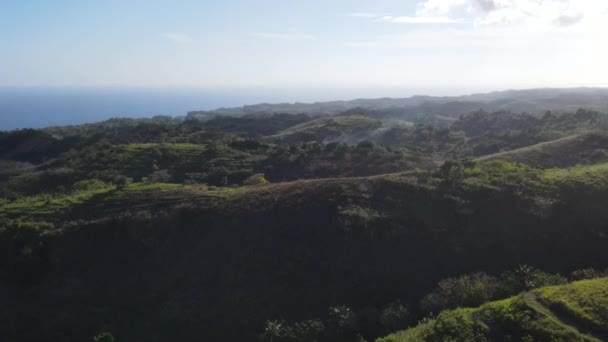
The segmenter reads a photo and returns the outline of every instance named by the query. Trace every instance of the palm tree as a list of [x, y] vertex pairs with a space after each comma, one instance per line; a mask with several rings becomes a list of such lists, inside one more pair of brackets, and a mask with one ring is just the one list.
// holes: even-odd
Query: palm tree
[[282, 324], [280, 322], [276, 321], [268, 321], [267, 320], [265, 329], [263, 335], [262, 335], [264, 339], [269, 341], [270, 342], [274, 342], [275, 338], [281, 337], [280, 336], [282, 328]]

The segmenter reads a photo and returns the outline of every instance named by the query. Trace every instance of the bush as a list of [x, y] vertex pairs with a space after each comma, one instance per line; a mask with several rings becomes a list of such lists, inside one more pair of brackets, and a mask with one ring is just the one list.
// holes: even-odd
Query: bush
[[569, 281], [564, 277], [558, 274], [550, 274], [527, 265], [520, 265], [513, 271], [512, 271], [501, 274], [500, 291], [501, 296], [506, 297], [522, 292], [545, 286], [560, 285], [566, 284]]
[[383, 334], [388, 334], [399, 330], [404, 329], [409, 326], [410, 320], [410, 314], [406, 307], [399, 302], [395, 302], [397, 303], [392, 303], [382, 310], [380, 314], [380, 323], [383, 329]]
[[95, 336], [93, 339], [94, 342], [114, 342], [115, 340], [113, 336], [113, 335], [108, 332], [104, 332]]
[[450, 278], [440, 281], [437, 288], [432, 292], [423, 298], [421, 305], [424, 310], [429, 313], [438, 313], [447, 309], [453, 309], [459, 307], [475, 307], [494, 299], [498, 290], [498, 279], [483, 273], [478, 273], [470, 275], [466, 275], [456, 278]]
[[582, 280], [598, 278], [604, 277], [608, 276], [608, 272], [604, 271], [600, 271], [592, 268], [588, 268], [586, 269], [576, 270], [570, 274], [570, 279], [575, 281]]
[[108, 186], [107, 184], [102, 181], [98, 179], [94, 178], [95, 179], [90, 179], [79, 181], [73, 184], [72, 188], [74, 192], [90, 191], [102, 189]]
[[429, 334], [432, 341], [470, 342], [468, 341], [484, 342], [489, 340], [486, 336], [489, 329], [481, 323], [471, 317], [471, 311], [474, 309], [457, 309], [457, 310], [446, 312], [440, 315], [432, 326], [431, 330]]
[[268, 320], [266, 324], [264, 331], [261, 336], [262, 341], [275, 342], [313, 342], [321, 340], [324, 330], [324, 324], [319, 320], [309, 320], [296, 323], [292, 325], [287, 324], [287, 323], [274, 320]]
[[256, 185], [260, 185], [269, 183], [268, 181], [263, 174], [259, 173], [261, 174], [256, 174], [249, 177], [243, 182], [243, 185], [249, 186]]
[[158, 183], [166, 183], [170, 182], [171, 178], [170, 174], [169, 173], [167, 169], [163, 170], [156, 171], [152, 173], [147, 177], [145, 182], [149, 184]]
[[133, 182], [133, 180], [132, 178], [121, 175], [120, 175], [116, 177], [115, 176], [114, 183], [118, 189], [122, 189], [124, 188]]
[[306, 321], [295, 323], [291, 329], [291, 335], [290, 337], [293, 342], [314, 342], [320, 340], [324, 331], [324, 327], [323, 323], [319, 320], [310, 320]]

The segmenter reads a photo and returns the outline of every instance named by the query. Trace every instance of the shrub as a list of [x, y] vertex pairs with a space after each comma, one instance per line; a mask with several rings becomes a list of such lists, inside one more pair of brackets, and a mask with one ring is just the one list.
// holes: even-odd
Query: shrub
[[599, 278], [608, 276], [608, 272], [604, 271], [600, 271], [592, 268], [586, 268], [588, 269], [583, 269], [577, 270], [571, 273], [570, 275], [570, 279], [575, 281], [589, 279]]
[[399, 302], [391, 303], [381, 311], [380, 316], [380, 323], [383, 329], [385, 334], [391, 333], [405, 328], [409, 325], [410, 321], [410, 314], [406, 307]]
[[490, 341], [487, 337], [488, 328], [471, 316], [473, 309], [457, 309], [457, 310], [445, 312], [440, 315], [432, 326], [430, 333], [430, 340], [435, 341], [467, 342], [472, 341], [481, 342]]
[[263, 174], [259, 173], [261, 174], [256, 174], [249, 177], [242, 184], [248, 186], [265, 184], [269, 183], [268, 181]]
[[116, 176], [114, 180], [114, 183], [118, 189], [122, 189], [124, 188], [133, 182], [133, 180], [132, 178], [121, 175], [117, 176]]
[[315, 342], [320, 340], [324, 331], [324, 324], [319, 320], [309, 320], [296, 323], [292, 325], [282, 322], [274, 320], [268, 320], [266, 324], [264, 331], [261, 335], [261, 339], [264, 341], [273, 342]]
[[98, 179], [94, 178], [95, 179], [90, 179], [79, 181], [73, 184], [72, 189], [76, 192], [87, 191], [91, 191], [101, 189], [107, 187], [107, 184], [102, 181]]
[[113, 336], [113, 335], [108, 332], [102, 332], [94, 337], [93, 340], [95, 342], [114, 342], [115, 340]]
[[299, 322], [294, 324], [291, 329], [291, 338], [293, 342], [312, 342], [319, 341], [321, 338], [325, 328], [323, 324], [320, 320], [306, 320], [308, 321]]
[[470, 275], [466, 275], [456, 278], [450, 278], [440, 281], [437, 288], [432, 292], [423, 298], [421, 305], [426, 312], [434, 313], [438, 313], [444, 310], [460, 307], [475, 307], [487, 302], [495, 298], [498, 288], [498, 279], [483, 273], [478, 273]]
[[153, 172], [146, 178], [146, 183], [150, 184], [157, 183], [166, 183], [170, 182], [171, 178], [170, 174], [169, 174], [168, 170], [164, 169], [166, 170], [161, 170]]
[[545, 286], [560, 285], [565, 284], [569, 281], [564, 277], [558, 274], [550, 274], [527, 265], [519, 265], [514, 271], [506, 272], [501, 275], [500, 291], [501, 295], [506, 297], [525, 291]]

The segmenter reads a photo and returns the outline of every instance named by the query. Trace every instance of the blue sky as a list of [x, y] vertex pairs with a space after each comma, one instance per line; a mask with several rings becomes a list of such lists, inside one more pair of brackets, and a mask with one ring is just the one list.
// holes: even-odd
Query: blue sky
[[196, 87], [211, 88], [258, 87], [427, 87], [465, 87], [473, 89], [492, 89], [546, 86], [605, 86], [608, 82], [608, 50], [604, 33], [608, 31], [608, 0], [329, 0], [254, 0], [190, 1], [130, 0], [78, 1], [14, 0], [0, 4], [0, 86], [17, 87]]

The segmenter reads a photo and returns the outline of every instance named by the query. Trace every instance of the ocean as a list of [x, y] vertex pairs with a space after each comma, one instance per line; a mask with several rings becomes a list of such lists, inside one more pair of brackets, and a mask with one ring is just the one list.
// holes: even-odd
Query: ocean
[[[0, 88], [0, 131], [27, 128], [39, 128], [51, 126], [72, 125], [96, 122], [116, 117], [151, 117], [156, 115], [185, 116], [189, 111], [208, 110], [224, 107], [236, 107], [249, 104], [266, 103], [327, 101], [336, 100], [348, 100], [364, 97], [368, 98], [389, 96], [396, 97], [403, 97], [419, 94], [438, 93], [437, 89], [387, 88], [380, 87], [372, 88], [322, 88], [318, 87], [300, 88], [260, 88], [253, 87], [234, 89], [161, 89], [109, 88]], [[451, 91], [438, 90], [443, 94]]]
[[255, 102], [264, 97], [256, 94], [247, 95], [231, 91], [177, 90], [136, 89], [18, 89], [0, 89], [0, 130], [10, 130], [24, 128], [38, 128], [61, 125], [74, 125], [101, 121], [115, 117], [151, 117], [156, 115], [185, 116], [189, 111], [214, 109], [220, 107], [231, 106], [238, 106]]

